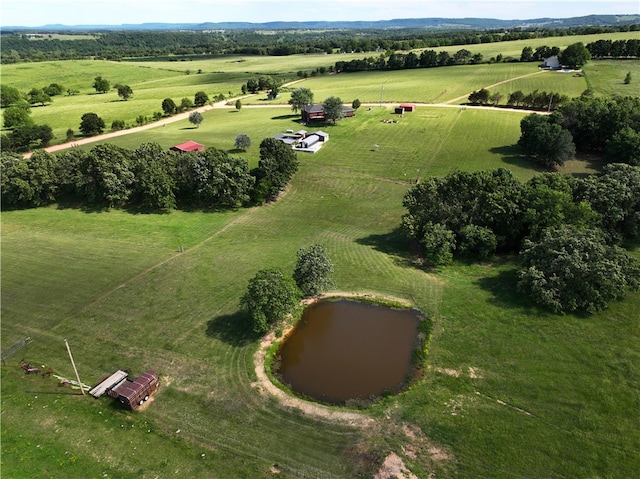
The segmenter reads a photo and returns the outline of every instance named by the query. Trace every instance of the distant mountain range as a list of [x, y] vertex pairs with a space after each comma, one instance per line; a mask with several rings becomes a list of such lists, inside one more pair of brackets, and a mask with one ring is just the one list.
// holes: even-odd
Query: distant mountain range
[[119, 31], [188, 30], [194, 31], [213, 30], [244, 30], [325, 29], [437, 29], [445, 30], [462, 29], [482, 30], [524, 28], [561, 28], [591, 26], [611, 26], [640, 23], [640, 15], [634, 14], [625, 15], [595, 15], [567, 18], [546, 18], [506, 20], [481, 18], [432, 18], [400, 19], [373, 21], [315, 21], [254, 23], [246, 22], [160, 23], [127, 24], [115, 25], [71, 25], [51, 24], [38, 27], [10, 26], [1, 27], [3, 31], [36, 31], [40, 32], [75, 31]]

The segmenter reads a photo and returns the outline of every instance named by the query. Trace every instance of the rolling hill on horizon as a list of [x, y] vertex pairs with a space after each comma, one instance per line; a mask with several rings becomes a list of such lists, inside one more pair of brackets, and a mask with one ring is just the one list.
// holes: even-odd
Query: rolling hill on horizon
[[437, 29], [445, 30], [458, 29], [486, 30], [503, 28], [507, 29], [520, 28], [562, 28], [582, 26], [610, 26], [640, 23], [640, 14], [613, 14], [611, 15], [594, 15], [566, 18], [545, 18], [505, 20], [488, 18], [412, 18], [372, 21], [309, 21], [297, 22], [289, 21], [257, 23], [245, 22], [164, 23], [152, 23], [109, 25], [96, 24], [90, 25], [73, 25], [51, 24], [36, 27], [22, 26], [2, 26], [3, 32], [18, 31], [57, 32], [62, 31], [103, 31], [126, 30], [132, 31], [175, 30], [190, 30], [195, 31], [214, 30], [311, 29]]

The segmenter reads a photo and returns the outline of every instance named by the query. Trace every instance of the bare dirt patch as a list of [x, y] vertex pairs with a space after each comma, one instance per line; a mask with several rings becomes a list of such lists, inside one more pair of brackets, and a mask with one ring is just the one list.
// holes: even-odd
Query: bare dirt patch
[[406, 467], [402, 458], [395, 453], [391, 453], [387, 457], [378, 471], [373, 477], [376, 479], [420, 479]]

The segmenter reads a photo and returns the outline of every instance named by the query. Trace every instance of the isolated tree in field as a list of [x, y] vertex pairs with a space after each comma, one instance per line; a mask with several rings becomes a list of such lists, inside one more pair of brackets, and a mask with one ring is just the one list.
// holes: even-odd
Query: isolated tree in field
[[27, 99], [28, 103], [32, 105], [39, 104], [43, 106], [47, 103], [51, 103], [51, 97], [45, 93], [43, 89], [33, 88], [27, 93]]
[[314, 296], [327, 289], [333, 286], [332, 275], [334, 271], [334, 267], [326, 249], [322, 244], [315, 244], [305, 248], [299, 249], [297, 253], [297, 262], [293, 274], [293, 278], [299, 288], [305, 297]]
[[236, 136], [235, 141], [235, 148], [240, 150], [244, 150], [248, 149], [251, 145], [251, 140], [249, 136], [245, 134], [240, 134]]
[[86, 113], [82, 115], [79, 129], [84, 136], [91, 136], [101, 134], [105, 128], [105, 124], [103, 120], [97, 114], [93, 113]]
[[237, 111], [241, 110], [242, 106], [242, 103], [240, 99], [237, 99], [235, 103], [235, 107]]
[[338, 97], [333, 96], [326, 99], [323, 104], [325, 120], [330, 121], [335, 125], [337, 121], [343, 117], [343, 105], [342, 100]]
[[352, 103], [352, 108], [355, 110], [359, 109], [361, 105], [361, 101], [358, 99], [354, 99]]
[[162, 109], [165, 115], [169, 116], [174, 114], [177, 113], [178, 108], [174, 101], [170, 98], [165, 98], [162, 102]]
[[65, 90], [63, 86], [57, 83], [51, 83], [51, 84], [43, 89], [43, 91], [51, 97], [61, 95], [63, 94]]
[[119, 97], [126, 101], [133, 95], [133, 91], [129, 85], [123, 85], [119, 84], [115, 86]]
[[193, 124], [198, 128], [200, 124], [201, 124], [203, 120], [203, 116], [200, 112], [196, 111], [190, 113], [188, 118], [189, 122]]
[[628, 290], [638, 290], [640, 286], [640, 264], [619, 247], [607, 245], [601, 231], [596, 229], [581, 229], [569, 226], [547, 229], [538, 242], [525, 241], [521, 256], [524, 266], [519, 272], [518, 288], [538, 303], [558, 313], [573, 312], [593, 313], [604, 309], [611, 301], [623, 297]]
[[0, 107], [5, 108], [14, 105], [22, 100], [22, 96], [17, 88], [7, 85], [0, 85]]
[[566, 47], [566, 49], [560, 53], [559, 59], [562, 64], [574, 68], [580, 68], [591, 59], [591, 55], [588, 49], [581, 42], [577, 42]]
[[632, 77], [631, 72], [627, 72], [627, 73], [624, 79], [624, 84], [627, 85], [631, 83], [632, 79]]
[[291, 106], [292, 111], [296, 113], [304, 108], [304, 107], [313, 103], [313, 94], [310, 89], [302, 87], [303, 88], [296, 88], [292, 90], [290, 98], [288, 102]]
[[284, 320], [286, 316], [292, 313], [299, 299], [299, 293], [292, 279], [284, 276], [282, 272], [276, 269], [266, 269], [260, 271], [250, 280], [246, 291], [240, 301], [240, 307], [246, 310], [249, 314], [253, 330], [258, 333], [266, 333], [273, 326]]
[[110, 82], [100, 76], [96, 76], [94, 80], [93, 87], [98, 93], [105, 93], [109, 91], [110, 89]]
[[11, 129], [23, 125], [29, 125], [34, 123], [30, 116], [30, 110], [31, 109], [13, 106], [6, 109], [3, 114], [3, 123], [4, 127]]
[[201, 107], [205, 105], [209, 102], [209, 98], [207, 94], [203, 91], [198, 91], [194, 96], [194, 105], [197, 107]]

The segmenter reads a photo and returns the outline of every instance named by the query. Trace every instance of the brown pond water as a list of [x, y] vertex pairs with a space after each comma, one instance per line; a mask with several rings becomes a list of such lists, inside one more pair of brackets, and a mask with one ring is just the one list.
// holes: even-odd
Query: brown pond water
[[412, 371], [412, 351], [417, 346], [418, 328], [421, 317], [417, 310], [398, 310], [371, 304], [345, 300], [322, 300], [306, 308], [300, 321], [280, 347], [280, 363], [276, 373], [284, 383], [290, 386], [292, 390], [326, 403], [341, 404], [350, 399], [364, 399], [380, 395], [386, 391], [399, 391]]

